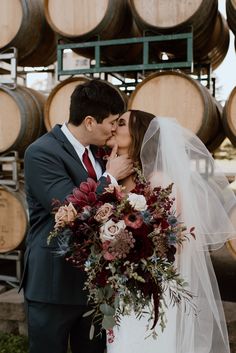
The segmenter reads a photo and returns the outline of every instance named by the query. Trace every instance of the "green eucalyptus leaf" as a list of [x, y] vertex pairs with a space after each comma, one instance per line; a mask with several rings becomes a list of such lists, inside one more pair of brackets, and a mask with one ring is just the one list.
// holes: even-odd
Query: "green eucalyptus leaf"
[[100, 311], [105, 315], [109, 316], [113, 316], [115, 313], [115, 309], [111, 306], [105, 303], [103, 304], [101, 304], [100, 307]]
[[106, 330], [112, 329], [116, 324], [115, 320], [113, 316], [104, 315], [104, 317], [102, 321], [102, 327]]
[[104, 299], [104, 292], [102, 288], [99, 288], [97, 291], [97, 296], [100, 301], [103, 301]]
[[108, 284], [106, 287], [105, 285], [104, 292], [105, 296], [107, 299], [111, 298], [114, 292], [114, 291]]
[[84, 316], [82, 317], [87, 317], [91, 315], [91, 314], [95, 312], [95, 309], [91, 309], [93, 310], [88, 311], [82, 315]]
[[89, 336], [90, 340], [92, 340], [94, 336], [95, 328], [96, 327], [92, 324], [90, 328]]
[[114, 304], [114, 308], [117, 309], [119, 308], [119, 304], [120, 300], [118, 295], [115, 296]]

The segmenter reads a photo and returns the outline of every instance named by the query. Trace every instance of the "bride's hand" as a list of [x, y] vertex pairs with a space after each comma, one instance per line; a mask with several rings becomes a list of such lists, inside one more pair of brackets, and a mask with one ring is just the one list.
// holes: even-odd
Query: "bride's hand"
[[117, 154], [118, 146], [119, 145], [115, 144], [112, 149], [112, 151], [108, 159], [106, 167], [106, 172], [110, 174], [117, 180], [121, 180], [133, 173], [133, 162], [129, 157], [128, 155], [124, 155], [118, 156]]

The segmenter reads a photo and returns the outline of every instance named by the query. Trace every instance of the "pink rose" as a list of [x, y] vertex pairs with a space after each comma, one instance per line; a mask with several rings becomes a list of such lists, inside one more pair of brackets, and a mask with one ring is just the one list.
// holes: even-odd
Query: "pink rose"
[[94, 217], [95, 220], [101, 223], [103, 223], [107, 221], [108, 219], [112, 214], [113, 206], [109, 203], [105, 203], [98, 209], [95, 216]]
[[109, 220], [100, 228], [100, 238], [102, 242], [109, 241], [114, 241], [116, 236], [117, 235], [123, 230], [126, 228], [125, 222], [123, 220], [116, 222], [118, 223], [113, 222], [115, 221]]
[[55, 229], [57, 229], [65, 226], [65, 225], [70, 223], [74, 221], [77, 215], [77, 212], [72, 203], [69, 203], [69, 205], [61, 206], [55, 215]]

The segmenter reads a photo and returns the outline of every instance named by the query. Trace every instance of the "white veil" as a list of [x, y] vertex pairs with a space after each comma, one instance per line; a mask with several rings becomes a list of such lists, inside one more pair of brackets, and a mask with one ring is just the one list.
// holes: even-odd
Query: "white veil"
[[180, 126], [174, 118], [156, 117], [151, 122], [145, 134], [141, 150], [141, 161], [144, 174], [154, 186], [159, 185], [167, 185], [173, 182], [174, 186], [173, 192], [176, 199], [177, 211], [180, 215], [180, 219], [185, 223], [188, 228], [195, 227], [196, 240], [192, 239], [188, 242], [184, 242], [183, 247], [177, 256], [176, 264], [182, 276], [189, 284], [190, 289], [193, 294], [197, 310], [197, 314], [186, 313], [182, 310], [178, 310], [176, 333], [177, 344], [176, 353], [230, 353], [226, 325], [218, 287], [208, 250], [218, 249], [226, 240], [236, 236], [235, 228], [230, 219], [230, 212], [236, 205], [236, 198], [228, 183], [227, 179], [220, 171], [211, 155], [198, 137], [188, 130]]

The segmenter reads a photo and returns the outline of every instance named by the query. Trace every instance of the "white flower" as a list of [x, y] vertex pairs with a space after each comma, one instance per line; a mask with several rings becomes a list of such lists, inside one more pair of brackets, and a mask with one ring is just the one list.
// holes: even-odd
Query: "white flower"
[[125, 229], [126, 227], [125, 222], [122, 220], [116, 223], [114, 221], [110, 220], [109, 219], [100, 229], [100, 238], [102, 242], [114, 240], [115, 236], [119, 234], [121, 230]]
[[143, 195], [139, 195], [134, 193], [130, 193], [128, 197], [128, 200], [130, 204], [135, 210], [140, 211], [145, 211], [147, 208], [146, 200], [144, 196]]

